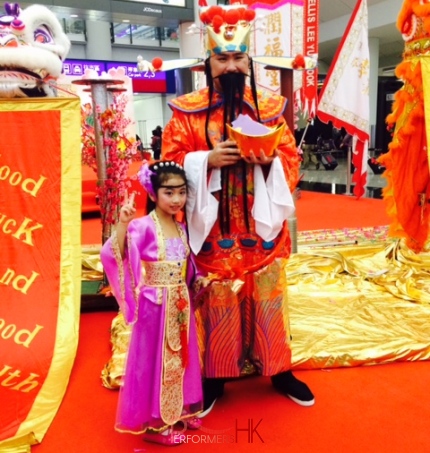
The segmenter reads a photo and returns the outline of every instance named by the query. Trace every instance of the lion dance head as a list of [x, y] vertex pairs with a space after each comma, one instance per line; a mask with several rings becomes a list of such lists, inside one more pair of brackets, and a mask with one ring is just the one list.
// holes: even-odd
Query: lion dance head
[[70, 49], [70, 42], [63, 31], [60, 23], [54, 14], [44, 6], [34, 5], [22, 10], [18, 3], [5, 3], [5, 14], [0, 16], [0, 97], [12, 98], [17, 97], [36, 97], [55, 96], [56, 92], [52, 84], [61, 74], [64, 60]]

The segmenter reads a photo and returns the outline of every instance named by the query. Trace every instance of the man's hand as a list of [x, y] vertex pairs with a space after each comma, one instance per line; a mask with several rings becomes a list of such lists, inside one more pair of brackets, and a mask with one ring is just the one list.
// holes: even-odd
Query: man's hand
[[265, 155], [264, 151], [260, 149], [260, 153], [259, 156], [256, 156], [253, 151], [251, 151], [249, 157], [243, 157], [243, 158], [247, 163], [251, 164], [255, 164], [266, 165], [271, 164], [274, 159], [274, 158], [278, 156], [278, 150], [275, 150], [272, 156], [269, 156]]
[[241, 158], [239, 149], [238, 149], [235, 141], [228, 140], [218, 143], [209, 154], [208, 161], [209, 169], [214, 167], [218, 168], [234, 164], [238, 162]]

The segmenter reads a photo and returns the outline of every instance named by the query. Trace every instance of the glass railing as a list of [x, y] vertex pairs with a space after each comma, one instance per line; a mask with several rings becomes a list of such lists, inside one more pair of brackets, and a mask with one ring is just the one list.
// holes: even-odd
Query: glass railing
[[[111, 36], [112, 44], [116, 44], [133, 45], [143, 47], [156, 47], [179, 48], [179, 27], [157, 27], [125, 23], [111, 23]], [[76, 18], [62, 18], [61, 21], [64, 31], [72, 42], [87, 42], [86, 31], [86, 24], [85, 20]]]
[[68, 37], [72, 42], [87, 42], [86, 35], [86, 25], [85, 20], [77, 18], [62, 18], [61, 20], [62, 26], [64, 31]]
[[112, 37], [113, 44], [120, 44], [141, 46], [154, 47], [168, 47], [179, 48], [179, 37], [178, 28], [158, 27], [125, 23], [111, 23]]

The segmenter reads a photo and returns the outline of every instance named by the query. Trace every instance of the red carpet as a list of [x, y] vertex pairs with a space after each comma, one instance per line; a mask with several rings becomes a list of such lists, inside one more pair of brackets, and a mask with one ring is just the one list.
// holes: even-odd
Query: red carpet
[[[425, 453], [429, 451], [430, 407], [430, 362], [414, 362], [377, 366], [327, 370], [297, 371], [296, 375], [308, 383], [316, 395], [316, 404], [310, 408], [303, 408], [273, 391], [267, 378], [251, 378], [227, 384], [225, 396], [216, 404], [212, 413], [204, 419], [204, 430], [187, 433], [194, 436], [187, 445], [177, 447], [182, 451], [210, 453], [228, 451], [239, 453], [259, 452], [316, 453]], [[117, 392], [104, 389], [99, 378], [101, 369], [110, 356], [109, 345], [109, 326], [114, 313], [83, 313], [81, 320], [81, 340], [69, 387], [59, 411], [42, 443], [32, 449], [36, 453], [127, 453], [167, 451], [165, 447], [145, 443], [137, 436], [116, 433], [113, 429], [116, 406]], [[261, 419], [251, 438], [246, 431], [236, 431], [236, 427], [246, 429], [250, 423], [254, 429]], [[213, 439], [214, 433], [219, 443], [204, 443], [205, 435]]]
[[[225, 396], [217, 402], [213, 411], [205, 418], [202, 430], [186, 433], [192, 436], [186, 445], [178, 447], [181, 451], [229, 452], [242, 453], [270, 451], [270, 453], [402, 453], [409, 452], [426, 453], [430, 451], [429, 431], [430, 427], [430, 362], [412, 362], [375, 366], [326, 370], [296, 371], [295, 374], [309, 384], [316, 396], [316, 404], [310, 408], [303, 408], [274, 392], [268, 378], [258, 377], [227, 383]], [[36, 453], [129, 453], [166, 451], [166, 447], [145, 443], [137, 436], [116, 433], [113, 428], [116, 407], [117, 393], [101, 386], [100, 371], [110, 356], [109, 333], [110, 324], [116, 313], [112, 312], [82, 313], [79, 347], [69, 386], [61, 407], [41, 445], [31, 448]], [[356, 200], [350, 197], [308, 192], [303, 192], [297, 203], [298, 229], [302, 230], [383, 225], [388, 223], [382, 201], [369, 199]], [[99, 243], [100, 219], [94, 219], [83, 224], [83, 244]]]
[[297, 226], [299, 231], [303, 231], [321, 229], [332, 229], [353, 228], [389, 225], [389, 219], [386, 213], [384, 201], [379, 199], [366, 198], [362, 198], [358, 200], [354, 197], [342, 195], [335, 195], [317, 192], [301, 191], [301, 196], [296, 203]]

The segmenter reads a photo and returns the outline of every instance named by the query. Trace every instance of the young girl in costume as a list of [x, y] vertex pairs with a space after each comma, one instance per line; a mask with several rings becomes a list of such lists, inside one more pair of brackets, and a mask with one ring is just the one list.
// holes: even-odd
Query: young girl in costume
[[180, 435], [172, 426], [181, 421], [188, 429], [198, 429], [202, 421], [195, 416], [202, 410], [202, 387], [194, 315], [190, 301], [189, 287], [200, 285], [206, 281], [196, 274], [196, 269], [189, 249], [185, 227], [174, 218], [185, 205], [187, 193], [187, 184], [184, 169], [174, 162], [166, 161], [149, 165], [145, 163], [137, 176], [148, 194], [147, 215], [137, 219], [133, 193], [120, 210], [119, 221], [111, 237], [102, 247], [101, 260], [113, 292], [127, 323], [132, 324], [132, 330], [122, 385], [120, 391], [115, 430], [144, 435], [144, 440], [169, 445], [180, 443]]

